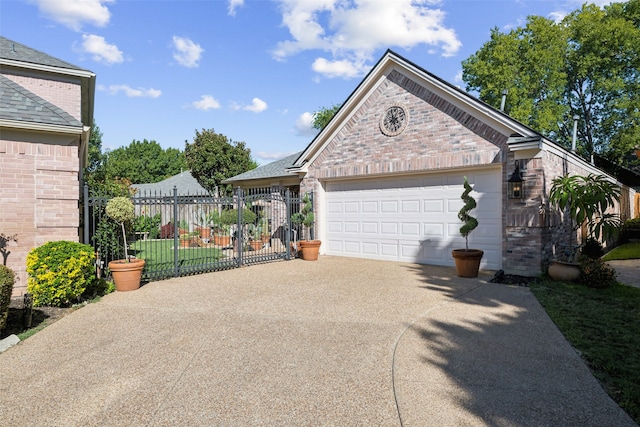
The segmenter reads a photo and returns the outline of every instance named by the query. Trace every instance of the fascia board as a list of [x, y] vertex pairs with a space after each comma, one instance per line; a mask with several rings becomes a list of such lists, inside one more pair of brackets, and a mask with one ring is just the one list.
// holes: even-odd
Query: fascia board
[[95, 78], [96, 74], [88, 70], [84, 70], [64, 68], [26, 62], [18, 61], [7, 59], [0, 59], [0, 65], [8, 66], [18, 68], [42, 71], [50, 73], [68, 75], [85, 78]]
[[42, 132], [48, 132], [66, 134], [81, 135], [83, 132], [83, 127], [79, 126], [77, 127], [37, 123], [13, 120], [0, 119], [0, 128], [4, 127], [22, 130], [28, 130]]

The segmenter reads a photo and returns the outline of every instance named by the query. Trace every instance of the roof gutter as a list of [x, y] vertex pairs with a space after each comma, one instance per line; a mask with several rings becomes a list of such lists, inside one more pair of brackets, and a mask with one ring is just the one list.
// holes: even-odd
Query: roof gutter
[[95, 73], [87, 70], [63, 68], [28, 62], [12, 60], [11, 59], [1, 58], [0, 61], [0, 65], [14, 67], [23, 69], [27, 68], [28, 69], [41, 71], [51, 73], [75, 76], [86, 78], [95, 78]]
[[22, 130], [28, 130], [42, 132], [50, 132], [62, 134], [78, 135], [82, 135], [84, 129], [80, 126], [75, 127], [42, 123], [37, 123], [14, 120], [0, 119], [0, 127], [11, 128]]

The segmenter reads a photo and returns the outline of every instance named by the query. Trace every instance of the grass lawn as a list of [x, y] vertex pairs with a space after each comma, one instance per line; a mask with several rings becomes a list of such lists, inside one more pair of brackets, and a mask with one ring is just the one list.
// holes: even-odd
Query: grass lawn
[[638, 259], [640, 258], [640, 243], [628, 243], [617, 247], [613, 249], [605, 255], [602, 259], [605, 261], [617, 260]]
[[579, 284], [548, 281], [542, 281], [530, 284], [531, 289], [551, 318], [574, 348], [578, 350], [596, 378], [601, 382], [609, 394], [636, 422], [640, 424], [640, 289], [620, 284], [607, 289], [594, 289]]
[[[174, 261], [174, 243], [173, 239], [157, 239], [152, 240], [138, 240], [130, 246], [135, 251], [136, 257], [145, 259], [146, 263], [145, 269], [152, 270], [159, 268], [163, 269], [173, 265]], [[213, 263], [223, 257], [222, 251], [218, 248], [210, 247], [194, 247], [190, 248], [182, 248], [178, 249], [178, 255], [181, 265], [192, 265], [204, 263]]]

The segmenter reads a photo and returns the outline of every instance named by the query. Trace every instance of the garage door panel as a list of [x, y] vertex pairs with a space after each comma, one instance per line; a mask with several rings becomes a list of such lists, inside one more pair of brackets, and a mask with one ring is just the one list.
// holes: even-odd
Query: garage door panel
[[424, 200], [423, 203], [423, 209], [425, 213], [435, 212], [442, 213], [444, 208], [444, 201], [440, 199], [436, 200]]
[[380, 225], [380, 234], [384, 236], [385, 235], [389, 236], [387, 235], [397, 236], [398, 234], [398, 223], [396, 222], [381, 222]]
[[440, 223], [423, 223], [423, 237], [444, 237], [444, 224]]
[[328, 221], [327, 224], [327, 229], [329, 233], [342, 233], [343, 231], [343, 222], [337, 221]]
[[378, 208], [378, 202], [376, 201], [366, 201], [366, 200], [362, 202], [362, 212], [365, 213], [378, 213], [379, 209]]
[[403, 237], [412, 236], [419, 237], [420, 235], [420, 223], [416, 222], [413, 223], [403, 222], [401, 224], [401, 233]]
[[362, 222], [362, 232], [365, 234], [378, 234], [378, 222]]
[[345, 221], [344, 224], [344, 232], [347, 233], [359, 233], [360, 229], [360, 223], [356, 221]]
[[457, 217], [458, 212], [463, 205], [460, 195], [463, 190], [463, 176], [467, 175], [474, 189], [473, 195], [478, 202], [478, 206], [471, 214], [479, 219], [480, 225], [470, 236], [469, 243], [485, 251], [482, 268], [499, 269], [501, 265], [502, 241], [501, 217], [502, 213], [501, 174], [498, 169], [484, 171], [454, 172], [390, 179], [375, 179], [326, 184], [326, 218], [328, 226], [324, 238], [328, 240], [326, 254], [363, 257], [375, 259], [404, 261], [428, 264], [454, 266], [451, 249], [464, 247], [465, 239], [458, 233], [461, 224]]

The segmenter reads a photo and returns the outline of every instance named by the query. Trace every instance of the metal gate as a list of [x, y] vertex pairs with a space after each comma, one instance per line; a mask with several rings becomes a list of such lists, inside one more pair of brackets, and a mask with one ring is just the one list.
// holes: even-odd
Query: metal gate
[[[244, 265], [290, 259], [294, 256], [291, 242], [297, 240], [300, 231], [291, 224], [291, 215], [299, 210], [301, 200], [299, 195], [288, 190], [257, 189], [245, 191], [237, 189], [232, 197], [215, 197], [209, 194], [179, 195], [178, 189], [174, 187], [172, 194], [138, 193], [131, 198], [135, 207], [136, 217], [132, 224], [127, 226], [127, 242], [129, 254], [147, 260], [142, 279], [148, 281], [239, 267]], [[112, 260], [124, 258], [124, 243], [120, 226], [106, 216], [105, 207], [111, 197], [92, 193], [85, 184], [84, 191], [84, 242], [93, 246], [96, 250], [98, 271], [103, 275], [109, 275], [108, 264]]]

